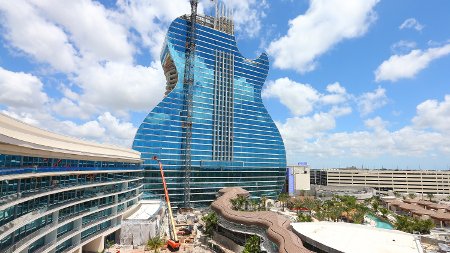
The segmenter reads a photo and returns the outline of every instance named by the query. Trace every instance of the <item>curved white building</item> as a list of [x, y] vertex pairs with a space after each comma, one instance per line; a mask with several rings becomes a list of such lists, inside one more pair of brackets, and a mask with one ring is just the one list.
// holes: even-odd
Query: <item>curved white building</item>
[[0, 113], [0, 252], [28, 252], [77, 252], [88, 251], [95, 252], [102, 251], [106, 240], [117, 240], [123, 217], [137, 207], [142, 194], [142, 177], [140, 153], [134, 150], [98, 144], [56, 134], [28, 125]]

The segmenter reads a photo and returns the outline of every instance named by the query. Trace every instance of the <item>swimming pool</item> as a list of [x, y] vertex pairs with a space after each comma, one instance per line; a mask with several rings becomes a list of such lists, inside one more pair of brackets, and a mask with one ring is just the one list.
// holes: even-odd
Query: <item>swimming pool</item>
[[379, 228], [387, 229], [391, 230], [394, 229], [392, 225], [390, 223], [386, 222], [375, 216], [369, 214], [367, 215], [366, 215], [369, 219], [374, 220], [376, 223], [376, 227]]

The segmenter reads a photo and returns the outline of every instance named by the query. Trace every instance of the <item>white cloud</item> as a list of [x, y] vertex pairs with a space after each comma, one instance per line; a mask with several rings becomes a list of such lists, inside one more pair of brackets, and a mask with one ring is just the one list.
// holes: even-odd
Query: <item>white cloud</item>
[[345, 103], [351, 97], [341, 85], [337, 82], [328, 85], [326, 89], [328, 93], [323, 94], [319, 92], [310, 85], [296, 82], [286, 77], [284, 78], [280, 78], [274, 81], [269, 82], [261, 94], [265, 98], [278, 98], [282, 104], [286, 106], [290, 110], [293, 115], [298, 116], [309, 114], [314, 110], [315, 106], [326, 105], [336, 105]]
[[389, 122], [382, 120], [382, 118], [378, 116], [377, 117], [369, 119], [368, 119], [364, 122], [367, 127], [379, 132], [384, 130]]
[[97, 106], [106, 108], [113, 111], [125, 111], [129, 110], [138, 111], [147, 111], [154, 107], [158, 102], [162, 100], [164, 93], [165, 78], [159, 63], [153, 62], [151, 66], [147, 67], [138, 65], [134, 66], [113, 62], [107, 62], [106, 64], [93, 66], [81, 69], [79, 75], [76, 79], [83, 91], [81, 95], [81, 100], [89, 104], [94, 104]]
[[[309, 157], [334, 159], [337, 157], [349, 159], [357, 157], [366, 159], [384, 156], [402, 157], [425, 156], [430, 153], [450, 153], [449, 144], [450, 136], [441, 134], [436, 132], [430, 132], [417, 129], [407, 126], [395, 131], [390, 131], [386, 129], [386, 122], [380, 118], [376, 117], [365, 122], [369, 130], [350, 132], [341, 132], [331, 133], [326, 128], [317, 128], [317, 131], [324, 129], [326, 131], [318, 132], [314, 131], [311, 133], [310, 127], [305, 130], [300, 126], [296, 129], [292, 129], [288, 132], [282, 124], [280, 131], [282, 133], [290, 159], [294, 159], [307, 156]], [[307, 139], [312, 136], [313, 138]]]
[[326, 113], [320, 112], [322, 113], [317, 113], [311, 116], [299, 117], [288, 118], [285, 123], [278, 123], [278, 127], [287, 145], [293, 145], [297, 143], [302, 143], [309, 139], [317, 138], [323, 135], [325, 131], [330, 130], [334, 128], [336, 123], [333, 115]]
[[279, 98], [281, 103], [287, 107], [295, 115], [304, 115], [309, 113], [313, 110], [313, 106], [319, 99], [320, 95], [314, 88], [307, 84], [303, 84], [293, 81], [288, 78], [281, 78], [269, 83], [263, 91], [262, 96], [265, 98]]
[[366, 161], [370, 159], [376, 159], [390, 157], [398, 164], [399, 158], [411, 159], [428, 157], [432, 154], [443, 157], [450, 155], [450, 121], [450, 95], [446, 95], [444, 101], [427, 100], [417, 106], [417, 114], [412, 120], [412, 124], [404, 126], [392, 131], [387, 128], [391, 123], [378, 116], [363, 121], [367, 129], [351, 132], [335, 132], [336, 121], [331, 112], [325, 113], [316, 113], [310, 117], [295, 117], [287, 119], [285, 123], [277, 123], [284, 140], [290, 162], [307, 158], [322, 164], [324, 158], [334, 160], [338, 159]]
[[32, 125], [54, 132], [65, 135], [98, 142], [130, 147], [137, 129], [132, 123], [121, 120], [114, 116], [109, 112], [104, 112], [95, 119], [81, 123], [77, 123], [70, 120], [60, 120], [52, 115], [46, 110], [39, 110], [28, 108], [26, 110], [14, 108], [8, 108], [7, 110], [3, 110], [2, 113], [3, 113]]
[[93, 1], [70, 1], [48, 0], [30, 0], [43, 17], [52, 21], [59, 26], [63, 27], [71, 41], [75, 44], [82, 56], [87, 59], [100, 61], [104, 60], [132, 62], [134, 49], [132, 45], [128, 43], [127, 38], [128, 30], [114, 19], [115, 13], [106, 9], [103, 5]]
[[238, 36], [243, 36], [254, 37], [259, 34], [262, 26], [261, 21], [265, 16], [265, 9], [269, 8], [269, 6], [265, 0], [226, 0], [226, 6], [234, 11], [233, 17], [234, 17], [235, 28], [238, 33]]
[[339, 82], [334, 82], [336, 83], [330, 84], [326, 87], [326, 90], [331, 94], [322, 95], [321, 97], [321, 101], [325, 104], [338, 104], [343, 103], [347, 101], [349, 97], [345, 88], [341, 86]]
[[[119, 9], [119, 17], [125, 26], [136, 31], [139, 35], [139, 43], [149, 49], [154, 60], [158, 59], [163, 42], [169, 25], [176, 17], [190, 13], [190, 8], [189, 1], [181, 0], [172, 0], [168, 1], [152, 0], [133, 1], [129, 0], [118, 0], [117, 5]], [[199, 13], [203, 12], [201, 4], [199, 7]]]
[[48, 96], [43, 90], [43, 85], [41, 81], [35, 76], [26, 73], [20, 72], [12, 72], [7, 70], [0, 67], [0, 103], [9, 107], [24, 108], [22, 107], [35, 108], [42, 108], [49, 100]]
[[391, 47], [391, 51], [395, 54], [404, 54], [411, 51], [411, 49], [412, 49], [416, 48], [417, 44], [413, 41], [401, 40], [392, 45]]
[[424, 51], [418, 49], [412, 50], [409, 54], [403, 55], [392, 55], [389, 59], [385, 61], [376, 69], [375, 74], [375, 78], [377, 82], [382, 81], [388, 80], [394, 82], [400, 79], [408, 78], [412, 78], [419, 72], [427, 67], [430, 63], [432, 61], [450, 54], [450, 43], [440, 47], [430, 48]]
[[98, 120], [101, 125], [105, 127], [105, 128], [111, 136], [114, 136], [115, 138], [132, 141], [137, 130], [138, 129], [131, 124], [132, 123], [126, 122], [122, 122], [117, 118], [112, 115], [108, 112], [106, 112], [98, 117]]
[[[52, 128], [61, 133], [70, 136], [86, 139], [90, 139], [99, 140], [104, 136], [105, 136], [105, 129], [96, 121], [89, 121], [85, 123], [81, 124], [77, 124], [71, 121], [61, 121], [57, 126]], [[61, 132], [61, 129], [64, 129], [64, 132]]]
[[364, 93], [360, 96], [357, 99], [357, 103], [362, 116], [364, 116], [382, 107], [388, 103], [388, 100], [386, 95], [386, 91], [384, 88], [378, 87], [377, 89], [372, 92], [368, 92]]
[[72, 100], [66, 97], [64, 97], [59, 100], [55, 101], [51, 106], [52, 111], [57, 114], [61, 118], [67, 118], [87, 120], [98, 110], [94, 105], [85, 104], [82, 100]]
[[0, 16], [2, 24], [6, 31], [5, 37], [11, 44], [15, 48], [31, 56], [37, 61], [50, 64], [54, 69], [65, 72], [70, 72], [75, 70], [77, 63], [76, 51], [70, 43], [65, 33], [61, 28], [41, 17], [37, 10], [31, 5], [25, 1], [21, 0], [15, 1], [0, 1]]
[[414, 18], [409, 18], [405, 20], [399, 27], [400, 30], [404, 29], [408, 29], [409, 28], [414, 29], [418, 31], [421, 31], [424, 27], [425, 26], [421, 24]]
[[317, 64], [316, 59], [342, 40], [358, 37], [363, 35], [367, 32], [368, 28], [374, 21], [376, 16], [373, 10], [374, 6], [378, 3], [378, 0], [349, 0], [345, 1], [335, 0], [311, 0], [309, 8], [305, 14], [297, 16], [295, 19], [289, 21], [289, 29], [286, 35], [270, 43], [268, 51], [275, 59], [274, 64], [277, 67], [283, 69], [292, 69], [302, 73], [314, 70]]
[[446, 133], [450, 132], [450, 95], [446, 95], [444, 101], [440, 102], [436, 100], [427, 100], [417, 106], [417, 114], [412, 120], [415, 125], [421, 128], [427, 128], [436, 130], [441, 132]]

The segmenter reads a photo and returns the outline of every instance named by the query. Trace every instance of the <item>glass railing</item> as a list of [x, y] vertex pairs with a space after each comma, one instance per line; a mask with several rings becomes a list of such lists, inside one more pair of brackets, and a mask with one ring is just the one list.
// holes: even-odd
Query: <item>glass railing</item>
[[[36, 248], [36, 252], [41, 252], [45, 250], [51, 244], [63, 241], [67, 238], [72, 236], [82, 229], [85, 228], [94, 223], [99, 222], [107, 217], [111, 216], [111, 214], [100, 217], [97, 217], [96, 219], [89, 222], [78, 227], [73, 227], [72, 229], [68, 230], [61, 234], [57, 235], [57, 240], [50, 243], [46, 244], [39, 248]], [[41, 234], [48, 234], [52, 227], [56, 227], [57, 223], [52, 223], [36, 231], [17, 242], [5, 249], [5, 251], [0, 251], [0, 252], [5, 253], [12, 253], [18, 248], [30, 241], [33, 238]], [[65, 218], [68, 219], [99, 209], [100, 208], [91, 208], [81, 212]], [[137, 194], [136, 196], [132, 196], [122, 201], [118, 202], [119, 206], [124, 204], [128, 200], [138, 197]], [[121, 210], [117, 210], [117, 214], [115, 215], [119, 215], [125, 211], [123, 207]], [[117, 203], [111, 203], [105, 208], [112, 208]]]
[[135, 171], [143, 170], [143, 168], [139, 166], [140, 167], [40, 167], [36, 168], [34, 167], [12, 168], [1, 168], [0, 171], [0, 176], [16, 174], [35, 173], [62, 172], [83, 171], [97, 171], [120, 170], [137, 170]]
[[[33, 196], [47, 192], [48, 192], [75, 187], [82, 185], [84, 187], [88, 187], [91, 185], [106, 183], [113, 182], [113, 179], [109, 180], [105, 180], [88, 182], [78, 183], [74, 183], [62, 185], [40, 188], [37, 190], [30, 191], [30, 190], [12, 194], [10, 195], [6, 195], [0, 198], [0, 205], [10, 203], [18, 199]], [[138, 180], [142, 178], [140, 177], [131, 177], [131, 176], [124, 179], [119, 178], [115, 179], [114, 178], [114, 182], [120, 183], [124, 181], [134, 180]], [[139, 184], [133, 184], [133, 186], [127, 188], [129, 189], [135, 187], [137, 186], [134, 186]]]
[[[49, 210], [58, 208], [59, 207], [70, 204], [74, 202], [82, 201], [87, 199], [100, 196], [106, 194], [102, 192], [101, 194], [95, 193], [91, 194], [87, 194], [83, 196], [79, 196], [64, 202], [60, 202], [57, 204], [50, 206], [43, 207], [30, 213], [24, 214], [26, 215], [21, 216], [14, 220], [9, 222], [1, 227], [0, 226], [0, 230], [2, 233], [6, 232], [19, 224], [22, 225], [26, 225], [25, 221], [28, 221], [33, 220], [33, 216], [38, 215]], [[117, 190], [105, 193], [108, 194], [114, 194], [122, 191], [125, 189], [117, 189]], [[131, 196], [133, 195], [132, 193]]]

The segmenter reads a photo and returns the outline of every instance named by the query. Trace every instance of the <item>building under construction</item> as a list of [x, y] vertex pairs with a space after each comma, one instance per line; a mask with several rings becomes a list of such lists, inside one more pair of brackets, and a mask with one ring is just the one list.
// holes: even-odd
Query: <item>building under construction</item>
[[210, 204], [220, 188], [232, 186], [240, 186], [251, 192], [253, 196], [262, 196], [275, 197], [282, 189], [285, 177], [286, 163], [284, 144], [277, 128], [262, 103], [261, 90], [269, 69], [268, 56], [264, 53], [254, 60], [244, 58], [238, 50], [234, 34], [233, 12], [220, 3], [215, 4], [214, 15], [210, 16], [197, 14], [197, 1], [191, 0], [191, 13], [175, 19], [169, 27], [161, 54], [161, 61], [167, 82], [164, 99], [149, 113], [139, 128], [132, 147], [141, 152], [145, 167], [144, 198], [160, 198], [164, 195], [157, 162], [151, 159], [156, 155], [164, 165], [170, 197], [175, 207], [190, 207]]

